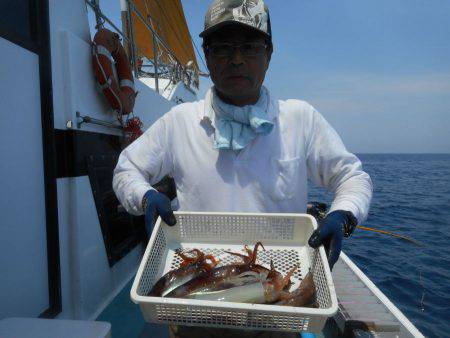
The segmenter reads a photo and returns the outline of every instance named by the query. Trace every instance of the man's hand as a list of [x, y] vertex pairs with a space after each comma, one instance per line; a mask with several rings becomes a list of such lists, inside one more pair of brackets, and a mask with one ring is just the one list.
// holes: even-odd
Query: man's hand
[[176, 219], [171, 208], [171, 204], [169, 198], [163, 194], [155, 190], [150, 190], [143, 196], [143, 209], [145, 213], [145, 224], [149, 237], [151, 234], [154, 222], [159, 214], [163, 220], [167, 225], [172, 226], [176, 224]]
[[350, 211], [337, 210], [330, 213], [322, 220], [320, 222], [318, 229], [314, 231], [309, 240], [308, 243], [312, 248], [317, 248], [323, 244], [327, 253], [330, 269], [332, 269], [339, 257], [341, 250], [343, 237], [349, 237], [356, 226], [357, 220]]

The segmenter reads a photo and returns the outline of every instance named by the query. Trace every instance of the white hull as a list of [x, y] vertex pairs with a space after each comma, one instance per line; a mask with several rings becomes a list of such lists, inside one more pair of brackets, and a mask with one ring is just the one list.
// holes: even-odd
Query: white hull
[[[49, 291], [49, 269], [47, 260], [46, 211], [42, 131], [39, 72], [39, 55], [0, 36], [2, 56], [0, 85], [2, 89], [1, 100], [10, 117], [2, 135], [4, 160], [1, 169], [3, 186], [7, 188], [2, 205], [2, 212], [5, 216], [0, 229], [0, 267], [7, 277], [0, 279], [0, 318], [13, 317], [37, 317], [51, 307]], [[58, 240], [50, 245], [59, 246], [60, 284], [61, 307], [55, 318], [94, 320], [131, 278], [136, 271], [143, 248], [139, 244], [110, 268], [92, 188], [86, 172], [76, 173], [56, 178]], [[61, 134], [72, 131], [93, 135], [122, 136], [121, 130], [99, 125], [86, 123], [78, 125], [77, 113], [117, 125], [117, 117], [97, 88], [92, 68], [91, 51], [91, 37], [85, 0], [48, 0], [50, 49], [53, 116], [53, 129]], [[140, 80], [134, 80], [138, 92], [134, 112], [144, 123], [144, 131], [176, 103], [155, 92]], [[182, 86], [174, 86], [177, 96], [188, 102], [196, 98], [191, 92], [184, 90]], [[76, 143], [67, 148], [56, 143], [56, 147], [78, 151], [80, 147], [96, 149], [97, 144], [85, 145]], [[59, 158], [71, 158], [75, 154], [58, 154]]]

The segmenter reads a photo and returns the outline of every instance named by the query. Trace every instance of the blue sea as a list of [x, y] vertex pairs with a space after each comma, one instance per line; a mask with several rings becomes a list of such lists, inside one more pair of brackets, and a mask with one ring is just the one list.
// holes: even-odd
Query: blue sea
[[[357, 156], [362, 160], [364, 170], [372, 177], [374, 193], [368, 220], [362, 225], [389, 231], [413, 238], [423, 243], [423, 247], [419, 247], [407, 241], [384, 235], [357, 229], [350, 239], [345, 240], [343, 249], [361, 269], [381, 290], [415, 325], [426, 337], [450, 337], [450, 154], [362, 154]], [[320, 188], [310, 187], [309, 200], [332, 201], [332, 194]]]

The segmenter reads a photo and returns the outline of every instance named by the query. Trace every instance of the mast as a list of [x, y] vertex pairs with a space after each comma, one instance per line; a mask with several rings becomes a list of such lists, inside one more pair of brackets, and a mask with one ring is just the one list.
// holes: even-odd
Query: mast
[[125, 50], [127, 51], [131, 64], [134, 71], [134, 76], [137, 78], [139, 75], [139, 70], [137, 64], [137, 57], [136, 53], [137, 51], [134, 38], [134, 32], [133, 17], [131, 13], [129, 2], [126, 0], [120, 0], [121, 7], [122, 29], [123, 32], [127, 38], [127, 41], [124, 41], [125, 46]]

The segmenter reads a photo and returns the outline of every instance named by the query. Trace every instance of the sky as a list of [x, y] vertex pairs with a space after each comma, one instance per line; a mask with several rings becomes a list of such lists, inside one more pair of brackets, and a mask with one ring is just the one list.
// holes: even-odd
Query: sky
[[[450, 153], [450, 0], [339, 0], [266, 0], [271, 16], [274, 50], [270, 66], [266, 76], [265, 85], [277, 99], [302, 99], [313, 105], [338, 132], [349, 150], [356, 153]], [[182, 0], [186, 18], [193, 40], [201, 51], [201, 40], [197, 35], [203, 30], [204, 16], [210, 0]], [[102, 10], [115, 21], [119, 19], [119, 0], [100, 0]], [[203, 98], [205, 92], [212, 84], [209, 79], [202, 79], [198, 97]], [[198, 57], [199, 65], [206, 71], [199, 56]]]

